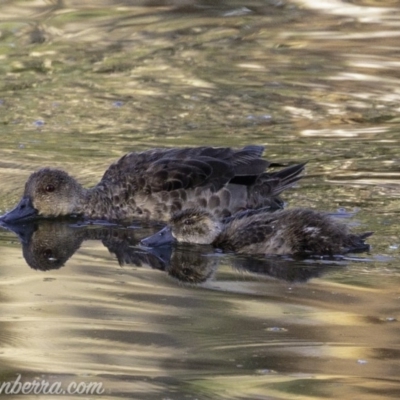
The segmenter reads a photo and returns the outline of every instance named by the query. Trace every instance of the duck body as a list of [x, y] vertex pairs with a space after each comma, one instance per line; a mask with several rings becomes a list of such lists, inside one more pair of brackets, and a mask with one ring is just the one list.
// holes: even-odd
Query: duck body
[[164, 244], [173, 239], [184, 242], [203, 244], [210, 244], [224, 250], [244, 254], [287, 255], [336, 255], [359, 251], [366, 251], [370, 247], [364, 241], [372, 232], [357, 235], [350, 232], [347, 226], [335, 220], [327, 214], [305, 209], [291, 209], [273, 212], [263, 209], [245, 211], [219, 221], [205, 210], [192, 209], [179, 212], [172, 217], [169, 225], [157, 234], [142, 240], [142, 244], [149, 246]]
[[299, 180], [305, 164], [294, 165], [272, 173], [264, 172], [272, 164], [261, 158], [264, 147], [260, 146], [248, 146], [241, 149], [203, 147], [174, 149], [154, 149], [142, 152], [128, 153], [109, 167], [98, 184], [92, 188], [83, 188], [77, 181], [60, 169], [44, 168], [32, 174], [27, 181], [22, 199], [13, 210], [0, 218], [7, 223], [40, 217], [53, 218], [61, 216], [78, 215], [91, 219], [122, 221], [140, 218], [159, 220], [168, 220], [172, 213], [186, 208], [203, 207], [219, 218], [226, 217], [244, 209], [268, 206], [272, 209], [281, 208], [283, 203], [278, 194]]

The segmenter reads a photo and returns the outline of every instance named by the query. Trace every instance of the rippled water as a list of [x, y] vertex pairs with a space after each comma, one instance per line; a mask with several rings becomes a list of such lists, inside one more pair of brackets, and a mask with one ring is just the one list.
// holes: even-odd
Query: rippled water
[[158, 227], [140, 225], [130, 230], [109, 226], [81, 226], [71, 223], [34, 225], [19, 233], [0, 229], [1, 262], [0, 304], [0, 381], [44, 379], [50, 382], [103, 382], [104, 398], [125, 397], [137, 399], [355, 399], [399, 398], [400, 394], [400, 301], [399, 210], [400, 80], [399, 71], [400, 1], [324, 1], [298, 0], [246, 1], [37, 1], [1, 1], [0, 12], [0, 205], [1, 213], [16, 204], [28, 175], [41, 165], [61, 166], [86, 184], [95, 184], [111, 161], [128, 151], [160, 146], [264, 144], [267, 159], [284, 163], [308, 160], [306, 176], [295, 189], [284, 193], [287, 204], [336, 212], [339, 208], [355, 215], [347, 220], [357, 231], [373, 230], [371, 253], [342, 259], [305, 261], [246, 259], [214, 253], [211, 249], [180, 246], [170, 253], [143, 255], [134, 244]]

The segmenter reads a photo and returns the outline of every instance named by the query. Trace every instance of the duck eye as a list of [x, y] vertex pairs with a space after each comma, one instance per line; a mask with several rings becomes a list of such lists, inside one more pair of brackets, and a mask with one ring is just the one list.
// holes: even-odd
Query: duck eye
[[48, 185], [45, 187], [45, 191], [49, 193], [54, 192], [55, 190], [55, 189], [54, 185], [50, 185], [52, 184]]
[[187, 225], [193, 225], [194, 223], [195, 222], [191, 219], [186, 219], [185, 221], [184, 219], [184, 224]]
[[43, 252], [43, 256], [46, 258], [48, 258], [52, 257], [52, 250], [50, 249], [45, 249]]

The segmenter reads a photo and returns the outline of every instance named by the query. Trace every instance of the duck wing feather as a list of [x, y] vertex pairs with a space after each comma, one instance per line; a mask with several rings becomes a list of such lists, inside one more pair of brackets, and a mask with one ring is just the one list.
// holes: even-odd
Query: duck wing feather
[[168, 191], [179, 189], [187, 189], [199, 187], [210, 187], [213, 191], [218, 190], [230, 180], [234, 175], [233, 166], [226, 162], [206, 157], [200, 157], [195, 160], [183, 160], [176, 159], [160, 160], [150, 166], [142, 175], [138, 189], [151, 193], [151, 192]]
[[253, 210], [249, 210], [247, 216], [245, 212], [239, 213], [238, 217], [233, 216], [224, 220], [224, 222], [228, 222], [224, 231], [217, 239], [215, 245], [224, 249], [228, 249], [232, 251], [238, 251], [242, 248], [257, 243], [262, 243], [272, 236], [274, 229], [273, 222], [276, 218], [274, 213], [265, 214], [265, 208], [263, 212], [250, 212]]
[[175, 149], [154, 149], [138, 153], [128, 153], [110, 166], [103, 176], [102, 181], [106, 181], [112, 184], [127, 184], [138, 190], [143, 190], [149, 193], [154, 192], [205, 187], [215, 191], [219, 189], [230, 181], [236, 176], [249, 174], [257, 176], [264, 172], [268, 165], [268, 161], [259, 158], [264, 148], [260, 146], [248, 146], [241, 149], [203, 147]]

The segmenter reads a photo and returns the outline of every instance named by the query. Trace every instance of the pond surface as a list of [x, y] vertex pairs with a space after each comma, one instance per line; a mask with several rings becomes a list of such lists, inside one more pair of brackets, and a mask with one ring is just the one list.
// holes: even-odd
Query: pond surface
[[164, 399], [396, 399], [400, 397], [400, 226], [400, 155], [400, 2], [395, 0], [325, 1], [298, 0], [210, 1], [204, 0], [138, 1], [1, 1], [0, 11], [0, 213], [16, 205], [28, 175], [40, 166], [59, 166], [87, 185], [95, 184], [110, 163], [128, 151], [160, 147], [203, 145], [223, 146], [266, 145], [265, 158], [283, 163], [308, 161], [306, 176], [283, 196], [288, 205], [335, 212], [342, 209], [354, 231], [373, 231], [371, 252], [332, 261], [311, 259], [307, 261], [246, 259], [216, 253], [207, 248], [180, 246], [161, 254], [142, 255], [135, 245], [137, 241], [158, 227], [137, 225], [128, 230], [114, 226], [80, 226], [71, 222], [38, 224], [17, 233], [0, 228], [0, 358], [0, 382], [41, 379], [51, 382], [101, 382], [105, 391], [101, 398]]

